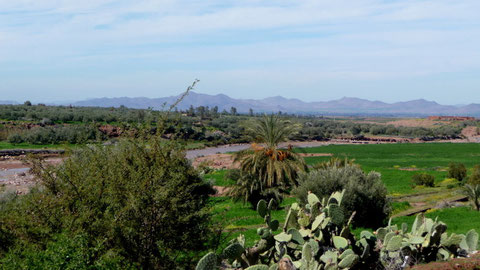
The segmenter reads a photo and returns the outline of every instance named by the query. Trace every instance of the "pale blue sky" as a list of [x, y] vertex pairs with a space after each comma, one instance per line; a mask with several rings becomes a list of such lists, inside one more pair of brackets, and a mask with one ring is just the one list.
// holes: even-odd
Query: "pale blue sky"
[[480, 103], [480, 0], [474, 0], [348, 0], [278, 0], [274, 1], [234, 0], [193, 1], [155, 0], [118, 1], [106, 0], [0, 0], [0, 100], [51, 102], [99, 97], [141, 96], [158, 97], [178, 94], [196, 78], [201, 79], [196, 92], [211, 94], [223, 93], [235, 98], [261, 98], [278, 95], [310, 101], [319, 101], [335, 99], [345, 96], [392, 102], [423, 98], [445, 104]]

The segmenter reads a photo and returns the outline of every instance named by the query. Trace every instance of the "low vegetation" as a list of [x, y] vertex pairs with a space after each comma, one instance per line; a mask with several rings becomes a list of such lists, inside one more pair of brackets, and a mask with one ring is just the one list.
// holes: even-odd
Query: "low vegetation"
[[387, 190], [381, 179], [381, 175], [373, 171], [365, 174], [359, 166], [346, 164], [342, 167], [326, 167], [325, 169], [313, 170], [308, 173], [301, 174], [298, 180], [299, 184], [297, 188], [294, 189], [293, 193], [298, 199], [301, 205], [306, 205], [308, 201], [308, 196], [311, 192], [320, 198], [327, 198], [332, 192], [345, 190], [345, 192], [341, 206], [346, 218], [355, 212], [356, 216], [354, 222], [354, 226], [369, 227], [375, 228], [384, 224], [388, 218], [391, 212], [390, 202], [387, 198]]
[[435, 180], [434, 176], [424, 173], [417, 173], [412, 176], [412, 182], [414, 186], [421, 186], [432, 187], [434, 186]]
[[458, 181], [462, 181], [466, 178], [467, 174], [467, 171], [464, 164], [461, 163], [451, 162], [449, 165], [447, 177], [457, 179]]

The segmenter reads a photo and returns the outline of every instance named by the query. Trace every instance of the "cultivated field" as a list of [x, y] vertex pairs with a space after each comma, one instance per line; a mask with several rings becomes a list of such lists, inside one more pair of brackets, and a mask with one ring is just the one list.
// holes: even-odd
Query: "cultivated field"
[[[472, 228], [480, 228], [480, 213], [460, 203], [464, 207], [451, 208], [436, 210], [435, 206], [445, 201], [454, 200], [463, 196], [460, 192], [460, 184], [457, 180], [447, 179], [447, 168], [450, 162], [459, 162], [465, 164], [469, 173], [474, 165], [480, 164], [480, 144], [468, 143], [424, 143], [422, 144], [382, 144], [360, 145], [331, 145], [318, 147], [295, 149], [301, 153], [316, 153], [331, 154], [335, 157], [354, 159], [366, 172], [374, 170], [380, 173], [392, 200], [393, 213], [394, 217], [393, 222], [399, 224], [405, 222], [411, 225], [415, 216], [402, 216], [432, 207], [433, 209], [427, 211], [427, 216], [435, 218], [438, 214], [439, 219], [447, 223], [454, 233], [465, 233]], [[263, 219], [248, 205], [236, 202], [224, 194], [211, 199], [213, 209], [217, 219], [224, 224], [227, 232], [226, 237], [232, 238], [241, 233], [246, 235], [246, 240], [255, 239], [256, 229], [264, 224]], [[435, 176], [435, 187], [420, 187], [412, 188], [411, 181], [412, 174], [424, 172]], [[225, 178], [226, 170], [218, 170], [205, 175], [206, 179], [213, 181], [216, 186], [225, 187], [234, 185], [234, 181]], [[324, 156], [304, 157], [307, 163], [311, 165], [330, 159], [332, 156]], [[284, 209], [273, 211], [273, 216], [281, 222], [285, 216]], [[285, 206], [295, 202], [295, 198], [286, 198], [281, 206]], [[359, 232], [364, 228], [359, 228], [354, 231]]]

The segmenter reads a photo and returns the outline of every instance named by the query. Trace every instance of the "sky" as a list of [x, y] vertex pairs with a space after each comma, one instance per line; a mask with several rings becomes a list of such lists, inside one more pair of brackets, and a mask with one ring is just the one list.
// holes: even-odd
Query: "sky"
[[200, 81], [195, 91], [207, 94], [225, 94], [235, 98], [263, 98], [277, 95], [309, 101], [326, 101], [348, 96], [388, 102], [404, 101], [422, 98], [444, 104], [459, 104], [480, 103], [480, 0], [279, 0], [271, 1], [249, 0], [193, 0], [189, 1], [159, 0], [0, 0], [0, 100], [10, 100], [54, 103], [100, 97], [162, 97], [180, 94], [197, 77]]

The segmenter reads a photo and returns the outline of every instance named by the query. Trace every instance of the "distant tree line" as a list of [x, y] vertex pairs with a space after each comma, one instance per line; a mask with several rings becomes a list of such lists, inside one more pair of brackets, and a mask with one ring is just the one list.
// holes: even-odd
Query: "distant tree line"
[[[7, 140], [13, 143], [26, 142], [38, 144], [67, 142], [74, 143], [83, 143], [89, 141], [99, 141], [107, 139], [109, 135], [103, 136], [98, 131], [99, 125], [109, 125], [117, 127], [123, 130], [135, 130], [150, 126], [154, 131], [161, 112], [150, 109], [132, 109], [122, 106], [115, 108], [58, 106], [32, 105], [0, 105], [0, 140]], [[477, 123], [461, 123], [457, 125], [442, 125], [434, 128], [416, 127], [398, 127], [390, 125], [371, 123], [358, 123], [351, 119], [334, 119], [315, 116], [293, 115], [278, 112], [277, 116], [302, 125], [298, 132], [288, 138], [292, 140], [325, 140], [338, 137], [357, 138], [364, 136], [397, 136], [413, 138], [420, 138], [426, 141], [442, 138], [444, 139], [457, 138], [461, 135], [461, 129], [467, 125], [477, 125]], [[186, 141], [201, 141], [208, 145], [248, 142], [252, 140], [245, 133], [245, 127], [249, 125], [252, 120], [264, 114], [256, 113], [251, 109], [247, 114], [239, 114], [236, 108], [232, 106], [229, 111], [224, 110], [220, 112], [218, 107], [201, 106], [197, 107], [190, 106], [186, 111], [177, 110], [173, 112], [167, 122], [170, 126], [166, 131], [169, 138], [174, 138]], [[127, 134], [135, 136], [135, 131]], [[80, 135], [83, 131], [87, 135]]]

